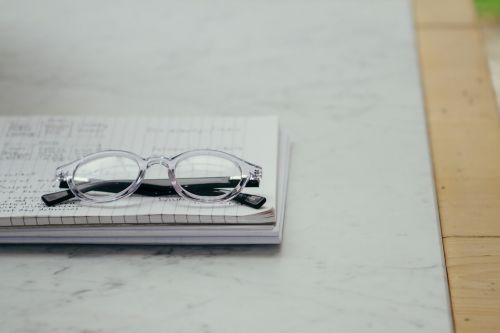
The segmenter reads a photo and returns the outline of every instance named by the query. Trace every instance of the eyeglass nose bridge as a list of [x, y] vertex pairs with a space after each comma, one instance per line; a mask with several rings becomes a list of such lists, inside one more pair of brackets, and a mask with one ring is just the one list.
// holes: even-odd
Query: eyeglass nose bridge
[[160, 155], [154, 155], [148, 158], [147, 159], [147, 168], [148, 168], [154, 165], [161, 165], [165, 167], [170, 170], [170, 167], [171, 161], [168, 157]]

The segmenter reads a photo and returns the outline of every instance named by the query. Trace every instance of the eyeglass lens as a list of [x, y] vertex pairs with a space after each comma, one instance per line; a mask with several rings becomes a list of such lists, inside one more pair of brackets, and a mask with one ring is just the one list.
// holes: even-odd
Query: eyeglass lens
[[140, 170], [139, 166], [135, 160], [125, 157], [121, 157], [109, 156], [91, 160], [79, 166], [75, 171], [73, 181], [79, 191], [84, 193], [89, 197], [97, 197], [101, 198], [109, 196], [114, 196], [115, 194], [109, 192], [110, 187], [113, 187], [113, 192], [120, 192], [129, 188], [138, 177]]
[[[185, 190], [190, 193], [200, 196], [209, 197], [222, 195], [227, 192], [232, 190], [237, 186], [242, 175], [242, 173], [238, 165], [227, 159], [219, 157], [207, 155], [199, 155], [184, 159], [178, 163], [175, 169], [175, 173], [178, 184]], [[191, 179], [205, 179], [208, 178], [218, 178], [232, 180], [229, 184], [222, 189], [217, 189], [200, 186], [190, 186], [191, 182]]]

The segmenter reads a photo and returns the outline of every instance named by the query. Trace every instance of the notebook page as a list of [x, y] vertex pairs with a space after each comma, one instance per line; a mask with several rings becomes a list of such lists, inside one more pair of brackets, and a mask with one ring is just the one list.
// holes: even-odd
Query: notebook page
[[[275, 207], [278, 142], [278, 123], [276, 117], [259, 117], [243, 118], [239, 117], [153, 118], [37, 117], [1, 117], [0, 122], [0, 226], [33, 225], [138, 223], [213, 223], [215, 216], [222, 216], [226, 223], [237, 223], [245, 216], [272, 214]], [[135, 196], [108, 204], [90, 205], [78, 201], [47, 208], [40, 198], [42, 194], [58, 191], [57, 184], [54, 180], [54, 171], [57, 166], [97, 151], [109, 149], [127, 150], [145, 157], [153, 155], [173, 156], [186, 150], [203, 148], [223, 150], [262, 166], [264, 176], [259, 188], [249, 188], [244, 191], [267, 197], [265, 207], [257, 210], [231, 202], [213, 205], [202, 204], [182, 199], [176, 196], [153, 197]], [[164, 167], [157, 166], [148, 170], [147, 178], [165, 178], [167, 174]]]

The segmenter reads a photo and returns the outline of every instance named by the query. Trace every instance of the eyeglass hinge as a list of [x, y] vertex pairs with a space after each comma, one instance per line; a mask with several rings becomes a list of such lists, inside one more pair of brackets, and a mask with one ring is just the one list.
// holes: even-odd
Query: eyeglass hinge
[[63, 169], [57, 169], [56, 172], [56, 180], [59, 181], [65, 181], [68, 176], [68, 172]]
[[251, 175], [250, 179], [256, 179], [260, 180], [262, 177], [262, 169], [260, 168], [256, 168], [251, 172], [250, 176]]

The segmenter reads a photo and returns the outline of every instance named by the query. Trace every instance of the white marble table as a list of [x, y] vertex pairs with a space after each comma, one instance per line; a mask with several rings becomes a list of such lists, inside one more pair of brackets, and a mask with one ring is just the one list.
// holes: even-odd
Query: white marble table
[[0, 246], [0, 326], [4, 332], [448, 332], [452, 329], [420, 87], [409, 0], [314, 1], [122, 1], [9, 1], [0, 1], [0, 114], [105, 114], [120, 115], [239, 114], [278, 114], [294, 140], [284, 241], [281, 246], [173, 247], [81, 246]]

